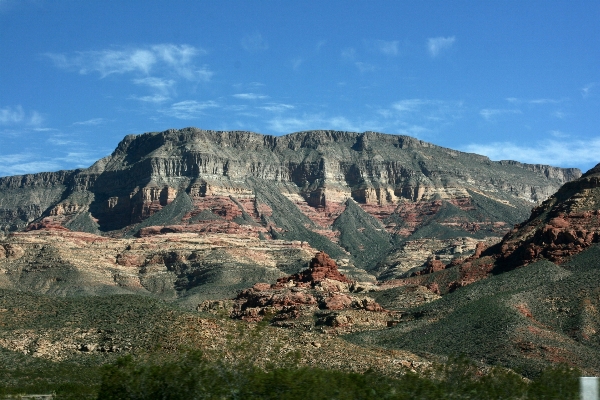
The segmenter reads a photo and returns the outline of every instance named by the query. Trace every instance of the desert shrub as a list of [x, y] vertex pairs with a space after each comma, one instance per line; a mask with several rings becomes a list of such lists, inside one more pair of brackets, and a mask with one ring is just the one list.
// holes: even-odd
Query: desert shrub
[[579, 370], [567, 366], [561, 363], [561, 365], [550, 367], [544, 370], [537, 379], [533, 381], [529, 388], [529, 399], [539, 399], [556, 400], [560, 399], [565, 400], [572, 399], [574, 400], [579, 398], [579, 377], [581, 374]]
[[483, 375], [473, 363], [465, 359], [454, 359], [428, 377], [411, 373], [394, 378], [371, 371], [359, 373], [303, 367], [270, 368], [260, 369], [246, 364], [233, 366], [218, 362], [206, 360], [200, 352], [189, 352], [176, 359], [134, 361], [130, 356], [104, 367], [98, 400], [121, 399], [246, 399], [340, 399], [516, 399], [569, 399], [578, 397], [578, 372], [562, 366], [546, 369], [534, 383], [527, 383], [518, 374], [502, 369], [494, 369]]

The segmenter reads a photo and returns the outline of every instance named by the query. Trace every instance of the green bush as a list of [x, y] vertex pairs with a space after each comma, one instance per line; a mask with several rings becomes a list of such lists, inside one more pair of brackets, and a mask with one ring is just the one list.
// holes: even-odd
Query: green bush
[[247, 365], [228, 366], [220, 362], [208, 361], [198, 352], [189, 352], [180, 357], [167, 360], [147, 359], [143, 361], [134, 361], [130, 356], [104, 367], [98, 400], [133, 399], [297, 399], [449, 399], [568, 399], [578, 397], [578, 371], [561, 366], [545, 370], [536, 381], [527, 384], [520, 375], [502, 369], [494, 369], [482, 375], [474, 364], [465, 359], [455, 359], [426, 377], [411, 373], [394, 378], [371, 371], [362, 374], [342, 371], [303, 367], [271, 368], [264, 370]]

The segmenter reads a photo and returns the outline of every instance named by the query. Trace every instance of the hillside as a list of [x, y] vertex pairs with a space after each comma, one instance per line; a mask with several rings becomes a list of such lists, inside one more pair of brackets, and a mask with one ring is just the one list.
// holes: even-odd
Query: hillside
[[[550, 196], [563, 184], [580, 176], [579, 170], [524, 164], [512, 161], [493, 162], [485, 157], [440, 147], [410, 137], [369, 132], [361, 133], [326, 131], [301, 132], [277, 137], [247, 132], [217, 132], [188, 128], [126, 136], [112, 154], [86, 169], [0, 178], [0, 228], [4, 233], [41, 230], [68, 230], [115, 238], [148, 237], [172, 233], [224, 234], [263, 240], [267, 246], [274, 240], [303, 242], [316, 250], [325, 251], [341, 263], [371, 275], [370, 279], [389, 279], [404, 276], [411, 270], [422, 268], [430, 258], [442, 258], [447, 261], [473, 254], [477, 239], [495, 243], [514, 225], [527, 217], [532, 206]], [[398, 262], [399, 256], [411, 252], [411, 262]], [[429, 246], [429, 239], [438, 239], [435, 245]], [[422, 242], [417, 252], [410, 251]]]
[[[460, 263], [453, 263], [432, 268], [431, 273], [418, 275], [404, 280], [386, 283], [388, 287], [373, 297], [385, 307], [402, 311], [401, 322], [391, 330], [356, 334], [350, 339], [357, 343], [446, 355], [463, 353], [472, 358], [488, 363], [502, 365], [532, 374], [551, 363], [564, 363], [582, 368], [592, 375], [600, 374], [600, 366], [598, 362], [600, 321], [599, 306], [600, 270], [600, 166], [596, 166], [578, 179], [565, 184], [551, 197], [533, 210], [529, 219], [517, 225], [498, 243]], [[444, 295], [440, 300], [413, 307], [394, 301], [394, 294], [411, 285], [425, 285]]]

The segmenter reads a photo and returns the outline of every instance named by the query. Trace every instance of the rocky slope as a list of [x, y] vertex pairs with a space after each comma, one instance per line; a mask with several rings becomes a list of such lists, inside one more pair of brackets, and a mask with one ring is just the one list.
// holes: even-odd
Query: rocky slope
[[[59, 227], [111, 237], [148, 237], [166, 233], [235, 234], [267, 240], [302, 241], [342, 262], [347, 262], [387, 279], [405, 275], [408, 270], [421, 267], [440, 250], [437, 245], [422, 252], [420, 258], [409, 264], [398, 262], [398, 251], [407, 250], [406, 241], [433, 238], [469, 243], [469, 238], [494, 241], [527, 216], [531, 207], [549, 196], [564, 183], [580, 176], [579, 170], [526, 164], [510, 161], [492, 162], [488, 158], [436, 146], [410, 137], [368, 132], [309, 131], [277, 137], [245, 132], [217, 132], [188, 128], [126, 137], [112, 154], [87, 169], [0, 178], [0, 230], [7, 232]], [[450, 257], [468, 255], [474, 248], [469, 245]]]
[[[201, 300], [234, 297], [239, 290], [247, 288], [257, 282], [273, 280], [304, 269], [317, 251], [305, 242], [277, 240], [264, 241], [251, 236], [219, 234], [200, 235], [187, 233], [156, 235], [152, 237], [116, 239], [87, 233], [45, 228], [41, 230], [14, 233], [0, 242], [0, 288], [63, 296], [83, 295], [142, 294], [179, 302], [194, 309]], [[346, 262], [341, 269], [356, 280], [373, 279], [365, 272]]]
[[497, 244], [486, 248], [481, 242], [473, 255], [462, 261], [454, 260], [448, 264], [433, 259], [426, 269], [409, 278], [384, 282], [373, 299], [392, 310], [399, 308], [384, 301], [409, 286], [420, 285], [444, 296], [437, 301], [404, 309], [399, 322], [392, 330], [356, 334], [352, 340], [358, 343], [440, 354], [463, 353], [474, 359], [493, 364], [500, 364], [532, 373], [551, 363], [564, 363], [581, 368], [594, 375], [600, 371], [600, 312], [599, 293], [600, 279], [600, 163], [577, 180], [565, 184], [551, 197], [533, 210], [529, 219], [517, 225]]
[[568, 257], [579, 253], [591, 245], [600, 241], [600, 163], [578, 179], [562, 186], [559, 191], [533, 210], [529, 219], [518, 225], [507, 234], [500, 245], [501, 260], [508, 268], [530, 263], [540, 259], [546, 259], [560, 264], [564, 262]]
[[[487, 246], [482, 242], [478, 243], [479, 248], [471, 257], [443, 262], [435, 259], [429, 262], [426, 268], [405, 282], [434, 285], [443, 293], [462, 287], [492, 275], [516, 269], [541, 260], [547, 260], [560, 265], [566, 262], [570, 257], [578, 254], [600, 241], [600, 164], [587, 172], [580, 178], [565, 184], [551, 197], [533, 209], [529, 218], [523, 222], [514, 226], [497, 244]], [[386, 283], [402, 285], [404, 281]]]

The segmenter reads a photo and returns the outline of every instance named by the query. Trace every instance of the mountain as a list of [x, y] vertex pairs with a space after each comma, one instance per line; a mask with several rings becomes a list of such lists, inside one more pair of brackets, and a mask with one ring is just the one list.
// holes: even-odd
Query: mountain
[[[600, 244], [600, 166], [582, 176], [579, 171], [510, 161], [493, 162], [482, 156], [447, 149], [408, 137], [369, 132], [310, 131], [275, 137], [246, 132], [213, 132], [191, 128], [126, 137], [112, 154], [87, 169], [0, 178], [0, 326], [0, 359], [21, 361], [28, 357], [102, 364], [120, 354], [146, 350], [159, 343], [159, 351], [171, 352], [179, 346], [195, 346], [219, 357], [239, 357], [232, 349], [254, 348], [246, 357], [259, 364], [281, 359], [282, 349], [310, 365], [357, 370], [424, 371], [447, 356], [463, 353], [483, 367], [502, 364], [532, 378], [549, 364], [563, 362], [593, 374], [600, 374], [600, 295]], [[244, 340], [236, 345], [228, 338], [237, 335]]]
[[[126, 136], [112, 154], [86, 169], [0, 178], [0, 230], [7, 232], [64, 228], [113, 238], [146, 237], [169, 233], [233, 234], [265, 240], [301, 241], [376, 277], [395, 278], [424, 265], [431, 257], [450, 259], [474, 252], [474, 239], [495, 243], [515, 224], [526, 218], [531, 208], [551, 195], [563, 184], [580, 176], [580, 170], [525, 164], [512, 161], [492, 162], [486, 157], [444, 148], [409, 137], [371, 132], [358, 133], [329, 131], [301, 132], [277, 137], [237, 131], [227, 132], [186, 129]], [[399, 258], [414, 246], [414, 240], [439, 239], [431, 249], [421, 247], [421, 254], [411, 263], [398, 262]]]
[[[499, 243], [484, 250], [481, 245], [476, 254], [465, 260], [431, 268], [428, 274], [422, 274], [400, 281], [388, 282], [386, 288], [372, 297], [384, 307], [402, 312], [402, 319], [392, 330], [357, 333], [351, 340], [363, 345], [367, 344], [413, 351], [448, 355], [462, 353], [473, 359], [514, 368], [532, 376], [550, 363], [564, 363], [581, 368], [592, 375], [600, 374], [600, 297], [600, 163], [578, 179], [564, 184], [554, 195], [533, 209], [530, 217], [507, 233]], [[394, 300], [398, 293], [416, 285], [421, 285], [445, 295], [436, 301], [411, 307]]]

